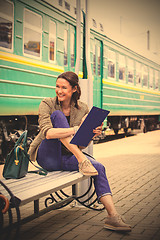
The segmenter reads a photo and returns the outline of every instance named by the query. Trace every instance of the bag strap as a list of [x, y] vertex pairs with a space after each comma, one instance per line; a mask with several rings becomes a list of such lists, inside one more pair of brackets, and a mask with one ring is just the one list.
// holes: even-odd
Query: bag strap
[[20, 136], [16, 143], [15, 142], [15, 146], [18, 146], [21, 142], [23, 138], [24, 138], [22, 146], [23, 144], [24, 146], [25, 141], [26, 143], [27, 137], [27, 130], [25, 130]]
[[29, 156], [21, 145], [17, 147], [20, 148], [23, 152], [31, 164], [37, 168], [38, 168], [38, 170], [30, 171], [27, 172], [29, 173], [36, 173], [40, 175], [47, 175], [48, 174], [47, 170], [44, 169], [37, 166], [30, 160]]

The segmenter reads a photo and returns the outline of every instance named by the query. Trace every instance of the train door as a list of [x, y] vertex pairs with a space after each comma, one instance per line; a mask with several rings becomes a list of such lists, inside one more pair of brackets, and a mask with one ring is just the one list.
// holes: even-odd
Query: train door
[[103, 79], [102, 72], [102, 59], [103, 61], [102, 55], [103, 57], [102, 50], [102, 44], [100, 40], [95, 39], [93, 49], [93, 74], [94, 78], [93, 85], [93, 105], [98, 107], [102, 108], [102, 77]]
[[75, 69], [75, 27], [70, 24], [66, 23], [65, 22], [64, 39], [64, 67], [65, 71], [74, 71]]

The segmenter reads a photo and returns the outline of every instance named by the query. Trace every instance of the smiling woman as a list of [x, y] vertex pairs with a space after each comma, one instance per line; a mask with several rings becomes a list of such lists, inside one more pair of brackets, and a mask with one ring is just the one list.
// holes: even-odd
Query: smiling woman
[[[121, 217], [117, 212], [114, 205], [110, 188], [106, 175], [104, 166], [98, 162], [91, 156], [87, 155], [81, 151], [81, 147], [70, 143], [73, 136], [82, 123], [88, 111], [87, 105], [79, 100], [81, 93], [78, 76], [73, 72], [69, 71], [61, 74], [57, 78], [55, 91], [57, 96], [54, 98], [45, 98], [41, 103], [39, 109], [39, 118], [40, 132], [30, 146], [29, 152], [31, 160], [37, 160], [38, 164], [48, 171], [62, 170], [67, 171], [75, 171], [79, 170], [83, 175], [92, 176], [94, 179], [95, 190], [98, 198], [102, 203], [108, 212], [108, 216], [105, 223], [105, 227], [109, 229], [121, 231], [131, 231], [131, 227], [123, 221]], [[102, 126], [100, 126], [93, 130], [96, 137], [102, 133]]]

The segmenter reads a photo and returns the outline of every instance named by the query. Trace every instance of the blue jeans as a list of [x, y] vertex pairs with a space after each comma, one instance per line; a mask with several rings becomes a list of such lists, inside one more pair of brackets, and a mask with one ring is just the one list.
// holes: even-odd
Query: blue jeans
[[[75, 171], [79, 170], [78, 165], [78, 161], [75, 156], [71, 153], [64, 155], [61, 154], [61, 141], [58, 139], [44, 139], [40, 145], [37, 156], [37, 161], [40, 166], [49, 171], [55, 171], [59, 170], [70, 171]], [[91, 162], [95, 168], [98, 172], [98, 175], [93, 177], [94, 181], [95, 189], [98, 199], [102, 196], [109, 194], [112, 195], [107, 177], [106, 178], [105, 168], [102, 164], [96, 161], [93, 157], [86, 155], [86, 156]], [[65, 116], [61, 111], [57, 110], [52, 113], [51, 117], [51, 121], [54, 128], [68, 128], [70, 127], [67, 120]]]

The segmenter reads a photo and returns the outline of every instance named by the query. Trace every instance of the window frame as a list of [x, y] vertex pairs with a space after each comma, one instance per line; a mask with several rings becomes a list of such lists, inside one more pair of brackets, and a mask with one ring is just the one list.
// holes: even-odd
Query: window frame
[[[149, 69], [147, 65], [143, 64], [142, 69], [142, 87], [147, 88], [148, 88], [149, 84], [149, 80], [148, 82], [149, 78], [148, 80], [149, 73]], [[147, 74], [147, 85], [144, 85], [144, 78], [146, 72]], [[148, 69], [147, 70], [147, 71], [144, 70]]]
[[75, 46], [76, 48], [75, 43], [76, 39], [74, 38], [76, 38], [75, 33], [70, 30], [70, 67], [73, 68], [75, 67]]
[[[142, 63], [137, 61], [136, 64], [136, 74], [135, 78], [136, 78], [135, 80], [136, 84], [136, 86], [141, 87], [142, 87], [142, 66], [143, 64]], [[140, 75], [140, 83], [137, 83], [137, 77], [137, 73], [140, 73], [139, 77]], [[138, 63], [139, 67], [137, 65]]]
[[[67, 26], [67, 29], [64, 29], [64, 63], [63, 61], [64, 67], [66, 67], [68, 66], [68, 31], [69, 31]], [[66, 53], [65, 51], [66, 49]], [[65, 57], [66, 55], [66, 59]], [[65, 62], [66, 60], [66, 64]]]
[[[126, 56], [123, 54], [119, 53], [118, 56], [118, 81], [125, 83], [126, 83]], [[120, 71], [120, 67], [124, 67], [125, 71], [124, 69], [124, 79], [120, 79], [119, 76]], [[123, 63], [125, 64], [121, 65], [123, 64], [120, 64], [120, 57], [123, 57], [124, 58], [124, 62]]]
[[[135, 60], [132, 58], [128, 57], [127, 60], [127, 84], [134, 85], [134, 79], [135, 75], [134, 71], [135, 67]], [[129, 68], [131, 70], [131, 74], [133, 71], [133, 78], [131, 83], [129, 80], [129, 76], [128, 78], [129, 72]], [[130, 63], [131, 63], [132, 60], [133, 65], [132, 67]]]
[[[33, 10], [29, 9], [25, 7], [23, 11], [23, 55], [28, 57], [40, 60], [42, 60], [42, 15], [41, 14], [36, 12]], [[37, 32], [40, 33], [40, 41], [41, 39], [40, 46], [40, 56], [36, 56], [31, 54], [25, 53], [24, 48], [24, 38], [25, 40], [24, 35], [25, 37], [24, 33], [25, 27], [28, 26], [29, 26], [31, 25], [27, 23], [27, 25], [26, 24], [25, 19], [24, 21], [25, 17], [25, 12], [26, 10], [34, 14], [34, 15], [38, 15], [36, 16], [40, 17], [41, 25], [41, 30], [39, 31], [38, 32], [38, 27], [34, 29], [37, 29], [36, 33]], [[33, 27], [33, 25], [31, 29], [30, 27], [29, 29], [34, 30]]]
[[[160, 84], [160, 74], [158, 70], [155, 70], [155, 85], [154, 85], [154, 89], [155, 91], [159, 91], [159, 84]], [[157, 84], [157, 88], [156, 88], [156, 84]], [[157, 73], [157, 74], [156, 74]], [[157, 75], [157, 76], [156, 76]]]
[[2, 18], [3, 18], [7, 20], [12, 22], [12, 48], [10, 49], [11, 48], [7, 48], [0, 46], [0, 49], [8, 52], [13, 52], [14, 50], [14, 21], [15, 23], [14, 18], [14, 3], [10, 1], [6, 0], [5, 1], [12, 5], [12, 17], [9, 16], [1, 12], [0, 11], [1, 17]]
[[[155, 74], [154, 69], [152, 68], [149, 69], [149, 83], [148, 86], [149, 86], [149, 89], [152, 89], [153, 90], [154, 89], [154, 74]], [[152, 83], [152, 87], [150, 83]], [[151, 79], [152, 79], [152, 82], [151, 82]], [[153, 77], [151, 78], [151, 77]]]
[[[108, 58], [107, 61], [108, 59], [107, 63], [108, 73], [108, 78], [112, 80], [116, 80], [116, 53], [114, 49], [109, 48], [108, 50]], [[112, 61], [114, 64], [114, 77], [110, 76], [109, 75], [109, 64], [110, 60], [113, 60], [113, 58], [110, 58], [110, 53], [109, 52], [110, 52], [114, 53], [115, 59], [114, 57], [114, 62]]]
[[[57, 25], [56, 21], [55, 21], [51, 19], [49, 21], [49, 41], [48, 39], [49, 43], [48, 46], [49, 44], [48, 58], [49, 62], [51, 63], [55, 63], [57, 58], [56, 54], [57, 50], [56, 52], [57, 44], [57, 37], [56, 39], [57, 33]], [[54, 41], [55, 39], [54, 46], [54, 60], [51, 60], [50, 57], [50, 42], [51, 36], [54, 36]], [[50, 34], [50, 24], [51, 22], [55, 24], [55, 34]]]

